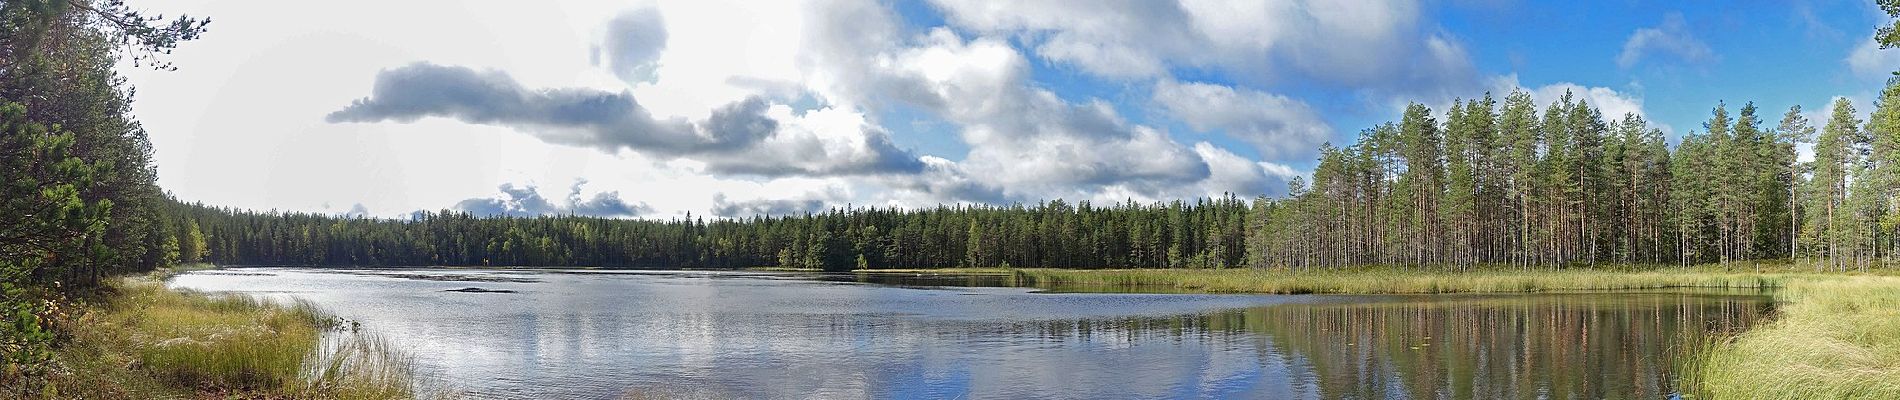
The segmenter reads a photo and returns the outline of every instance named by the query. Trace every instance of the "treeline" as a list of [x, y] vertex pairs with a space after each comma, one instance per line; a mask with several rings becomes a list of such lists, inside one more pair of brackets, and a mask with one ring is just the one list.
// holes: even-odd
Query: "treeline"
[[391, 265], [588, 266], [631, 268], [724, 268], [773, 266], [827, 269], [1033, 266], [1062, 268], [1147, 267], [1214, 268], [1243, 266], [1248, 202], [1232, 196], [1222, 198], [1147, 204], [1128, 202], [1104, 207], [1058, 200], [1030, 206], [945, 206], [929, 209], [851, 208], [806, 215], [707, 220], [690, 216], [668, 220], [626, 220], [571, 216], [481, 218], [457, 211], [421, 212], [406, 220], [355, 218], [296, 213], [262, 213], [174, 203], [176, 220], [168, 222], [184, 260], [236, 265], [387, 266]]
[[[1249, 238], [1250, 265], [1307, 268], [1372, 264], [1470, 266], [1484, 264], [1529, 267], [1598, 264], [1694, 264], [1796, 258], [1826, 269], [1868, 268], [1897, 254], [1896, 228], [1900, 221], [1900, 109], [1900, 87], [1890, 82], [1869, 122], [1863, 125], [1849, 100], [1836, 99], [1819, 134], [1798, 105], [1787, 110], [1773, 127], [1766, 125], [1752, 102], [1732, 114], [1727, 104], [1718, 103], [1700, 132], [1689, 133], [1671, 151], [1661, 131], [1634, 114], [1611, 119], [1567, 93], [1539, 111], [1528, 93], [1511, 93], [1500, 106], [1491, 96], [1456, 103], [1441, 122], [1427, 107], [1413, 103], [1398, 121], [1363, 131], [1357, 142], [1344, 148], [1325, 147], [1311, 182], [1295, 181], [1290, 198], [1268, 203]], [[1800, 162], [1796, 149], [1812, 145], [1815, 161]]]

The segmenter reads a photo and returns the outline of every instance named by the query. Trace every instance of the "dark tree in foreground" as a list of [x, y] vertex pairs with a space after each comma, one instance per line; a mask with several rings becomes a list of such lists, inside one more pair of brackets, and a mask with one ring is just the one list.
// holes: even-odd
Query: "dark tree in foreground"
[[202, 33], [208, 20], [147, 16], [116, 0], [11, 0], [0, 3], [0, 383], [43, 372], [51, 336], [41, 319], [49, 300], [98, 286], [104, 277], [117, 273], [147, 270], [176, 261], [177, 245], [167, 218], [157, 214], [164, 200], [156, 185], [150, 147], [142, 127], [130, 116], [130, 89], [112, 68], [123, 56], [141, 64], [170, 69], [158, 56]]

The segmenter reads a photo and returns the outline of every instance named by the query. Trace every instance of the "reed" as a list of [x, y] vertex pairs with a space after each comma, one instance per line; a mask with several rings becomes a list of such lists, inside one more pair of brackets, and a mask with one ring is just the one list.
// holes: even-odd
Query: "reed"
[[412, 361], [380, 338], [367, 334], [307, 302], [277, 303], [248, 296], [218, 295], [168, 289], [157, 279], [143, 277], [122, 279], [104, 300], [64, 322], [61, 330], [73, 335], [56, 356], [70, 371], [48, 378], [45, 387], [34, 388], [26, 397], [65, 398], [212, 398], [387, 399], [416, 397]]
[[1900, 399], [1900, 278], [1879, 276], [1824, 276], [1793, 281], [1775, 295], [1783, 304], [1775, 321], [1709, 344], [1691, 366], [1692, 390], [1706, 398], [1792, 399]]
[[1403, 294], [1489, 292], [1524, 292], [1682, 288], [1773, 288], [1800, 274], [1786, 273], [1748, 273], [1701, 269], [1665, 269], [1632, 271], [1601, 269], [1518, 270], [1506, 269], [1477, 269], [1461, 271], [1442, 271], [1368, 267], [1338, 270], [1300, 271], [1249, 269], [1207, 270], [1164, 269], [1100, 270], [1022, 269], [1013, 271], [1020, 283], [1033, 286], [1157, 286], [1186, 290], [1225, 293], [1323, 294]]

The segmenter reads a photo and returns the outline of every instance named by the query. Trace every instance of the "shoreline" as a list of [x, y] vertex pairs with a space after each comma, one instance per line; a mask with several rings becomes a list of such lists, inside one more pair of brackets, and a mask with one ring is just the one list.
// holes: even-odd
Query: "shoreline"
[[9, 393], [26, 398], [316, 398], [381, 399], [417, 398], [416, 378], [409, 358], [380, 338], [309, 303], [280, 304], [255, 297], [206, 293], [168, 288], [165, 281], [179, 273], [220, 268], [208, 265], [190, 265], [116, 278], [94, 297], [64, 305], [65, 312], [53, 322], [70, 337], [52, 348], [52, 358], [61, 372], [45, 376], [41, 381], [1, 386], [0, 394]]
[[[1712, 289], [1762, 289], [1778, 303], [1776, 318], [1742, 333], [1708, 342], [1682, 370], [1694, 393], [1716, 397], [1783, 398], [1900, 398], [1900, 277], [1879, 273], [1802, 271], [1784, 264], [1773, 267], [1740, 271], [1715, 266], [1646, 268], [1628, 267], [1522, 270], [1490, 267], [1463, 270], [1406, 269], [1367, 267], [1324, 271], [1157, 269], [1082, 270], [1033, 268], [882, 269], [849, 271], [858, 276], [1000, 276], [1017, 286], [1059, 287], [1068, 291], [1118, 287], [1162, 287], [1192, 293], [1424, 295], [1449, 294], [1551, 294], [1629, 290]], [[774, 272], [821, 272], [804, 270], [751, 268], [743, 271]]]

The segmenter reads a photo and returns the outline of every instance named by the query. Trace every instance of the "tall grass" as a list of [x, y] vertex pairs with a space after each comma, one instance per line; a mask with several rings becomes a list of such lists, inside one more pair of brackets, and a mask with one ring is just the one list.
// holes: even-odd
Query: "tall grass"
[[1768, 399], [1900, 399], [1900, 277], [1834, 276], [1797, 280], [1776, 294], [1784, 302], [1777, 320], [1734, 337], [1712, 343], [1690, 367], [1696, 381], [1693, 389], [1706, 397]]
[[1597, 269], [1536, 270], [1482, 269], [1463, 271], [1427, 271], [1384, 268], [1357, 268], [1344, 270], [1298, 271], [1250, 269], [1206, 270], [1157, 269], [1105, 270], [1015, 269], [1019, 283], [1036, 286], [1093, 285], [1122, 286], [1158, 286], [1209, 292], [1296, 294], [1392, 294], [1482, 292], [1529, 292], [1579, 290], [1618, 290], [1696, 287], [1719, 288], [1769, 288], [1779, 286], [1793, 274], [1734, 273], [1700, 269], [1676, 269], [1637, 271], [1621, 271]]
[[247, 296], [215, 295], [168, 289], [156, 279], [128, 278], [118, 284], [115, 292], [93, 310], [62, 324], [73, 340], [60, 351], [60, 360], [72, 371], [52, 378], [40, 398], [143, 398], [188, 397], [345, 399], [415, 398], [411, 360], [376, 337], [365, 334], [307, 302], [279, 304]]
[[1024, 285], [1059, 287], [1077, 285], [1146, 286], [1210, 292], [1379, 294], [1390, 293], [1521, 292], [1682, 288], [1777, 288], [1778, 316], [1774, 321], [1733, 336], [1684, 345], [1690, 356], [1680, 369], [1688, 392], [1700, 398], [1785, 399], [1900, 399], [1900, 277], [1798, 272], [1784, 265], [1761, 272], [1734, 272], [1718, 267], [1635, 269], [1514, 270], [1493, 268], [1462, 271], [1402, 270], [1386, 268], [1370, 268], [1301, 272], [1278, 270], [1076, 270], [1030, 269], [977, 271], [964, 269], [958, 273], [1007, 272]]
[[114, 323], [128, 328], [133, 340], [146, 345], [139, 348], [139, 358], [144, 368], [160, 378], [187, 387], [211, 387], [238, 390], [259, 390], [283, 387], [297, 383], [306, 356], [315, 346], [324, 327], [323, 318], [308, 306], [277, 307], [249, 297], [235, 296], [208, 296], [177, 292], [146, 285], [133, 290], [135, 298], [129, 303], [135, 309], [111, 314]]

